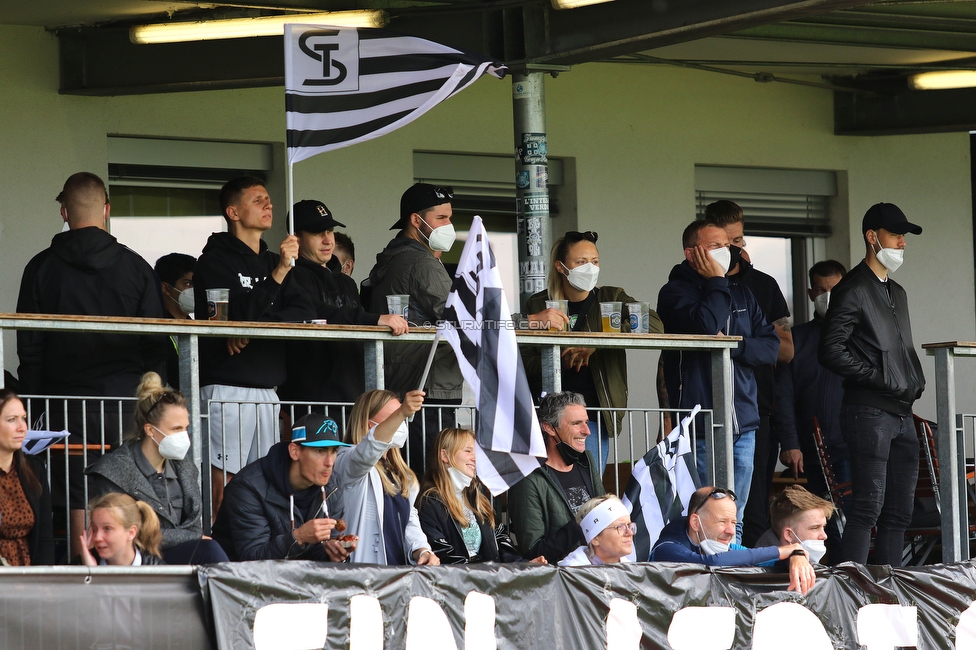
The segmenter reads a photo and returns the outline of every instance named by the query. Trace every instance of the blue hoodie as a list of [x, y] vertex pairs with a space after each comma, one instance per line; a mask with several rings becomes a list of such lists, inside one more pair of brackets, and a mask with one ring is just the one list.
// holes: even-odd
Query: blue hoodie
[[[665, 332], [671, 334], [715, 335], [720, 334], [743, 337], [737, 348], [732, 348], [734, 405], [733, 430], [735, 434], [757, 430], [760, 421], [757, 400], [757, 386], [753, 367], [776, 364], [779, 345], [779, 338], [772, 324], [767, 323], [751, 291], [740, 283], [730, 283], [726, 277], [705, 279], [685, 261], [672, 269], [668, 282], [659, 293], [657, 311], [664, 324]], [[704, 409], [712, 409], [711, 352], [665, 351], [662, 355], [669, 402], [672, 408], [689, 409], [700, 403]], [[699, 415], [698, 428], [703, 431], [704, 419]]]

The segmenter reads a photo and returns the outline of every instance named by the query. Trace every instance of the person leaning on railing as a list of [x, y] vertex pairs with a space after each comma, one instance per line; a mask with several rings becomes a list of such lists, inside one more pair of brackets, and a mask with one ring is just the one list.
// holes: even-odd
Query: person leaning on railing
[[[469, 429], [447, 428], [438, 433], [434, 446], [436, 457], [430, 459], [417, 507], [421, 526], [442, 564], [461, 564], [485, 562], [519, 562], [524, 561], [513, 544], [504, 525], [495, 526], [495, 516], [490, 502], [483, 492], [476, 475], [475, 433]], [[531, 562], [546, 564], [546, 559], [540, 555]]]
[[189, 418], [183, 395], [169, 387], [164, 387], [158, 374], [151, 372], [144, 375], [139, 386], [135, 417], [137, 435], [129, 439], [119, 448], [101, 458], [86, 469], [93, 497], [112, 492], [121, 492], [148, 503], [159, 517], [162, 534], [163, 557], [167, 564], [201, 564], [227, 561], [227, 556], [218, 544], [202, 534], [202, 504], [197, 467], [188, 454], [190, 443], [188, 432]]
[[20, 566], [54, 564], [54, 545], [52, 527], [51, 497], [43, 464], [35, 457], [26, 455], [21, 449], [28, 429], [26, 410], [22, 401], [10, 390], [0, 388], [0, 564]]
[[[619, 287], [597, 285], [600, 269], [600, 261], [597, 247], [598, 233], [591, 231], [583, 232], [571, 231], [554, 243], [551, 253], [547, 290], [534, 294], [526, 303], [529, 325], [548, 321], [550, 328], [562, 329], [567, 321], [571, 332], [603, 332], [600, 302], [620, 302], [624, 304], [637, 301]], [[562, 349], [562, 389], [582, 394], [588, 405], [604, 408], [626, 409], [628, 398], [626, 351], [622, 349], [604, 349], [568, 347]], [[605, 469], [610, 447], [609, 437], [620, 432], [624, 413], [607, 411], [603, 413], [604, 426], [598, 437], [597, 414], [589, 413], [591, 435], [587, 440], [587, 448], [599, 462], [599, 474]], [[541, 393], [541, 355], [538, 347], [525, 348], [523, 359], [534, 396]], [[649, 333], [661, 333], [665, 329], [656, 312], [649, 313]], [[568, 313], [546, 308], [546, 301], [568, 299]], [[630, 332], [628, 320], [621, 323], [622, 332]]]

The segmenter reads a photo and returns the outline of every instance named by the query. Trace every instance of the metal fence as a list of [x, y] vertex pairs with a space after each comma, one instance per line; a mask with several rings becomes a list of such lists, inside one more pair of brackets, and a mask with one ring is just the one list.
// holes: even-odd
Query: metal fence
[[[180, 356], [180, 382], [190, 413], [191, 456], [201, 469], [201, 489], [207, 526], [211, 500], [209, 460], [210, 444], [206, 415], [212, 408], [241, 408], [248, 403], [202, 403], [199, 376], [199, 337], [237, 337], [319, 341], [355, 341], [363, 344], [366, 389], [384, 387], [384, 343], [433, 343], [435, 329], [413, 328], [409, 334], [393, 338], [387, 328], [274, 323], [205, 322], [84, 316], [60, 316], [29, 314], [0, 314], [0, 330], [72, 331], [144, 335], [169, 335], [177, 339]], [[732, 387], [730, 350], [738, 345], [739, 337], [630, 334], [518, 332], [519, 343], [542, 347], [543, 389], [548, 392], [561, 390], [561, 346], [628, 349], [651, 351], [670, 349], [710, 353], [712, 360], [713, 402], [718, 407], [707, 414], [715, 435], [706, 437], [709, 472], [716, 484], [732, 485]], [[87, 398], [76, 396], [27, 396], [33, 423], [43, 411], [48, 427], [70, 419], [64, 409], [76, 409], [102, 424], [96, 429], [89, 423], [74, 428], [66, 449], [50, 452], [49, 477], [55, 485], [66, 482], [72, 463], [85, 467], [104, 450], [118, 445], [131, 422], [126, 413], [134, 398]], [[619, 493], [629, 475], [628, 461], [640, 457], [660, 434], [664, 415], [659, 409], [633, 408], [624, 411], [625, 431], [611, 441], [612, 487]], [[345, 426], [351, 404], [324, 404]], [[293, 422], [309, 405], [286, 402], [281, 407]], [[88, 495], [73, 499], [64, 487], [64, 509], [84, 508]], [[472, 405], [458, 407], [458, 421], [469, 426], [474, 420]], [[70, 520], [66, 513], [64, 533], [71, 539]], [[597, 435], [605, 435], [601, 417]], [[424, 431], [425, 443], [436, 431]], [[281, 435], [276, 430], [269, 439], [278, 441]], [[3, 359], [3, 340], [0, 336], [0, 359]]]

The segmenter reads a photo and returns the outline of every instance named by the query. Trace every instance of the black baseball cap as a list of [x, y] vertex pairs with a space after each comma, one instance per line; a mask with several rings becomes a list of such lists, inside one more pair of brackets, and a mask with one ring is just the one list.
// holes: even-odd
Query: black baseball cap
[[340, 440], [338, 425], [334, 420], [318, 413], [309, 413], [295, 422], [292, 429], [292, 442], [301, 445], [311, 447], [347, 447], [351, 445]]
[[919, 235], [923, 232], [921, 227], [908, 221], [902, 210], [892, 203], [877, 203], [869, 208], [862, 219], [862, 235], [871, 230], [884, 229], [895, 234], [912, 234]]
[[294, 227], [296, 232], [320, 233], [329, 230], [334, 230], [335, 226], [347, 227], [343, 223], [337, 222], [325, 204], [316, 200], [304, 200], [294, 204]]
[[402, 194], [400, 204], [400, 218], [390, 229], [402, 229], [407, 225], [410, 215], [435, 206], [451, 202], [454, 197], [453, 188], [448, 186], [437, 186], [425, 183], [415, 183]]

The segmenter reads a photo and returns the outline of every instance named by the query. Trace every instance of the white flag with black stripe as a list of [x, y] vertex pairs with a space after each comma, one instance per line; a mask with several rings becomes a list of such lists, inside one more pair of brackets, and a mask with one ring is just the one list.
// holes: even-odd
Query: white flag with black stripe
[[483, 57], [423, 39], [375, 29], [338, 28], [319, 25], [287, 24], [285, 28], [285, 82], [288, 161], [292, 164], [321, 153], [369, 140], [391, 132], [416, 119], [442, 101], [470, 85], [485, 73], [502, 78], [508, 69]]
[[691, 444], [690, 425], [702, 406], [696, 405], [692, 410], [668, 436], [644, 455], [633, 467], [622, 501], [630, 509], [632, 521], [638, 525], [634, 538], [634, 550], [631, 559], [642, 562], [648, 561], [651, 548], [665, 525], [673, 519], [683, 515], [693, 494], [700, 486]]
[[538, 459], [546, 456], [545, 445], [517, 344], [515, 333], [498, 268], [480, 217], [475, 216], [459, 262], [452, 289], [447, 299], [440, 331], [453, 347], [463, 376], [474, 392], [477, 411], [476, 429], [478, 477], [495, 496], [506, 491], [519, 480], [539, 467]]

